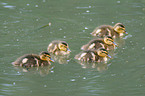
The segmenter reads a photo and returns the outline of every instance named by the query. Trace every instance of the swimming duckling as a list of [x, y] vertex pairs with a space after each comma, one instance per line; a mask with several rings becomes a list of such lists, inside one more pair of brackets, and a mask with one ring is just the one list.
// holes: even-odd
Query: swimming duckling
[[113, 27], [109, 25], [102, 25], [98, 27], [91, 33], [93, 37], [94, 36], [98, 36], [101, 37], [110, 36], [114, 38], [120, 37], [124, 35], [123, 33], [128, 34], [125, 30], [125, 26], [121, 23], [116, 23], [114, 27]]
[[29, 67], [33, 67], [44, 66], [52, 64], [50, 62], [50, 61], [54, 62], [51, 58], [50, 54], [47, 52], [41, 52], [40, 55], [34, 54], [26, 54], [20, 57], [15, 61], [12, 63], [14, 66], [18, 66], [27, 67], [28, 68]]
[[112, 37], [108, 36], [103, 37], [105, 38], [95, 39], [91, 40], [88, 44], [82, 46], [81, 49], [83, 50], [87, 50], [94, 49], [103, 48], [107, 50], [111, 50], [115, 49], [116, 44], [117, 45], [114, 41]]
[[96, 50], [92, 50], [82, 51], [79, 55], [78, 53], [75, 57], [75, 59], [82, 61], [89, 62], [106, 62], [107, 61], [107, 57], [111, 58], [111, 56], [109, 55], [107, 50], [103, 48], [101, 48]]
[[67, 43], [64, 41], [60, 41], [54, 40], [56, 41], [53, 41], [49, 44], [47, 49], [48, 51], [49, 52], [56, 55], [66, 55], [70, 53], [71, 52], [69, 48]]

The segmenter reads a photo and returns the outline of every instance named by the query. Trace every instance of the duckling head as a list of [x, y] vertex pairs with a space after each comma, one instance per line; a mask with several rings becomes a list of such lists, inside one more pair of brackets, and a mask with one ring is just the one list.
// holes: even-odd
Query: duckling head
[[58, 45], [58, 47], [60, 51], [63, 51], [68, 52], [66, 51], [71, 52], [69, 48], [67, 43], [65, 42], [60, 42]]
[[54, 62], [54, 60], [53, 60], [48, 52], [44, 52], [44, 51], [40, 53], [40, 59], [42, 60]]
[[110, 58], [112, 57], [109, 55], [107, 50], [103, 48], [101, 48], [97, 50], [98, 55], [102, 57], [104, 57], [108, 56]]
[[117, 44], [115, 43], [113, 38], [109, 36], [105, 36], [107, 37], [104, 37], [104, 42], [109, 45], [116, 45], [117, 47]]
[[121, 23], [116, 23], [114, 27], [114, 30], [118, 33], [123, 33], [128, 34], [125, 29], [125, 26]]

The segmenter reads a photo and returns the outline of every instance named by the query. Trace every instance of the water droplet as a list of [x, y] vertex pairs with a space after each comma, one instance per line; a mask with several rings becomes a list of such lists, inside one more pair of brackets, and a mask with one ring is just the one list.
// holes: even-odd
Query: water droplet
[[111, 76], [115, 76], [117, 74], [111, 74]]
[[86, 77], [83, 77], [83, 79], [86, 79]]
[[52, 73], [54, 73], [53, 69], [51, 72]]
[[44, 85], [44, 87], [47, 87], [47, 85]]
[[142, 47], [142, 51], [143, 49], [144, 51], [145, 47]]
[[92, 19], [89, 20], [92, 21]]
[[28, 7], [30, 4], [27, 4]]
[[38, 5], [35, 5], [35, 7], [38, 7]]
[[120, 3], [120, 1], [117, 1], [117, 3]]
[[4, 28], [7, 28], [7, 26], [4, 26]]
[[91, 6], [88, 7], [91, 8]]
[[15, 85], [15, 82], [13, 82], [13, 85]]
[[66, 38], [66, 36], [63, 37]]
[[49, 26], [51, 26], [51, 22], [49, 22]]
[[86, 13], [87, 11], [87, 13], [91, 11], [87, 10]]
[[36, 19], [36, 21], [39, 21], [39, 19]]
[[2, 5], [6, 5], [8, 3], [1, 3]]
[[88, 29], [86, 26], [85, 29]]
[[67, 60], [68, 63], [70, 60]]
[[145, 8], [142, 9], [144, 12]]
[[77, 81], [75, 79], [71, 79], [70, 81]]

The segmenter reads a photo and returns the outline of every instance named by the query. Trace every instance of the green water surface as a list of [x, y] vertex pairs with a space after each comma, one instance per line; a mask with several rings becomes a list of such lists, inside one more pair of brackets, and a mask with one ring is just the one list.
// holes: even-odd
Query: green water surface
[[[144, 23], [145, 24], [145, 0], [77, 0], [1, 0], [0, 3], [0, 71], [0, 96], [145, 96], [145, 31]], [[80, 52], [80, 47], [88, 42], [94, 38], [89, 34], [94, 30], [94, 28], [100, 25], [105, 24], [113, 25], [119, 22], [124, 24], [129, 35], [126, 36], [118, 41], [118, 47], [113, 54], [113, 58], [108, 61], [107, 64], [102, 64], [90, 65], [86, 64], [82, 65], [74, 59], [74, 56]], [[11, 65], [11, 62], [15, 61], [18, 57], [28, 53], [33, 53], [38, 54], [42, 51], [47, 51], [47, 47], [49, 43], [54, 40], [63, 40], [67, 42], [72, 52], [71, 53], [69, 59], [63, 65], [57, 62], [51, 64], [53, 65], [42, 68], [32, 68], [31, 70], [27, 70], [22, 68], [17, 68]], [[51, 26], [49, 26], [39, 29], [39, 28], [51, 22]]]

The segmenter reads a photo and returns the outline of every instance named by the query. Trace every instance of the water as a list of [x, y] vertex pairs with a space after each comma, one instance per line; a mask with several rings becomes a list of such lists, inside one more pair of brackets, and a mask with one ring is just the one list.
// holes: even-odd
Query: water
[[[35, 96], [49, 96], [47, 95], [54, 96], [117, 96], [144, 96], [145, 84], [145, 54], [144, 32], [145, 16], [145, 0], [122, 0], [118, 1], [110, 0], [109, 1], [103, 0], [39, 0], [18, 0], [14, 2], [10, 1], [0, 0], [0, 15], [1, 19], [0, 28], [0, 53], [1, 58], [0, 59], [1, 64], [0, 71], [0, 96], [24, 96], [28, 95]], [[93, 38], [90, 34], [94, 28], [100, 25], [105, 24], [113, 25], [118, 22], [120, 22], [124, 24], [129, 35], [118, 41], [120, 46], [115, 50], [113, 58], [107, 64], [89, 65], [80, 65], [74, 58], [75, 55], [80, 52], [80, 47], [87, 42]], [[54, 63], [50, 66], [43, 68], [33, 68], [30, 70], [26, 70], [22, 68], [14, 68], [11, 64], [15, 59], [24, 54], [29, 53], [34, 53], [38, 54], [42, 51], [46, 51], [48, 44], [53, 40], [65, 40], [69, 45], [72, 52], [69, 60], [68, 64], [59, 64], [58, 62]], [[40, 29], [39, 28], [49, 23], [51, 23], [51, 26]]]

